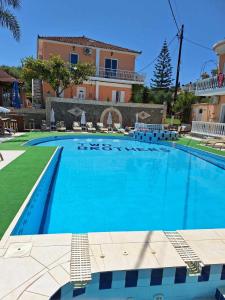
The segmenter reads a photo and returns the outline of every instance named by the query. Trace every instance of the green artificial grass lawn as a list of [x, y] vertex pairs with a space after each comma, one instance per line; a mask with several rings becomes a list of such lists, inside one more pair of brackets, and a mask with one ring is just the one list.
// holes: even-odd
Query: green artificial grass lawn
[[[38, 147], [22, 146], [22, 144], [32, 139], [43, 137], [59, 135], [76, 135], [81, 133], [67, 133], [45, 132], [29, 132], [31, 133], [26, 133], [22, 136], [13, 139], [0, 144], [0, 150], [25, 150], [25, 153], [20, 156], [7, 166], [0, 171], [0, 239], [16, 214], [37, 180], [53, 153], [54, 153], [55, 147]], [[182, 137], [177, 142], [177, 143], [196, 148], [206, 151], [225, 156], [225, 152], [201, 145], [199, 141], [194, 140]], [[118, 136], [118, 134], [99, 134], [102, 135], [111, 135]], [[94, 136], [96, 134], [89, 134]]]
[[202, 145], [200, 141], [189, 138], [181, 137], [183, 138], [179, 138], [179, 139], [176, 143], [191, 147], [195, 148], [208, 152], [216, 154], [221, 156], [225, 156], [225, 151], [223, 151], [210, 147]]

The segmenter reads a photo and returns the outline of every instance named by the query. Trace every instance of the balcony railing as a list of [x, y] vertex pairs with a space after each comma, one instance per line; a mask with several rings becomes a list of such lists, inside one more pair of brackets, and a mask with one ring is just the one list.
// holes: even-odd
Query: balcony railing
[[192, 128], [191, 132], [197, 134], [205, 136], [211, 136], [220, 137], [224, 137], [225, 135], [225, 123], [206, 122], [198, 121], [193, 121], [192, 124]]
[[212, 92], [216, 90], [219, 92], [223, 90], [224, 90], [225, 86], [225, 74], [221, 74], [221, 77], [216, 76], [197, 81], [196, 83], [196, 87], [195, 91], [197, 95], [198, 94], [202, 91]]
[[142, 83], [145, 79], [145, 76], [136, 72], [129, 71], [116, 69], [98, 68], [100, 69], [96, 71], [96, 77], [106, 78], [113, 79], [124, 80], [138, 82]]

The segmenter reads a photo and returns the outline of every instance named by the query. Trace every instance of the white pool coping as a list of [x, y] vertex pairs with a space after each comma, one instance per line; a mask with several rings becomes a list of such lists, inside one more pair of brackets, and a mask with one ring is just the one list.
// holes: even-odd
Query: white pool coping
[[[43, 299], [48, 299], [61, 287], [70, 282], [70, 266], [72, 234], [46, 234], [42, 235], [9, 236], [0, 247], [0, 268], [1, 272], [0, 283], [0, 299], [8, 300]], [[91, 268], [92, 274], [101, 272], [112, 271], [123, 271], [133, 269], [173, 268], [178, 267], [185, 266], [185, 264], [173, 247], [165, 235], [163, 231], [138, 231], [136, 232], [115, 232], [93, 233], [88, 233]], [[184, 230], [178, 231], [197, 254], [205, 265], [220, 264], [225, 264], [225, 229], [209, 229], [205, 230]]]

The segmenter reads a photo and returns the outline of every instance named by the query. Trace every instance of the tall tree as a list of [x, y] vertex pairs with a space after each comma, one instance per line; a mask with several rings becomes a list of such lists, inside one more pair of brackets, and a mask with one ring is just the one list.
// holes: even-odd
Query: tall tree
[[6, 28], [8, 28], [12, 33], [14, 38], [18, 41], [19, 41], [20, 37], [20, 27], [18, 22], [15, 16], [11, 11], [10, 8], [16, 9], [20, 8], [20, 0], [0, 0], [0, 26]]
[[163, 44], [163, 46], [159, 55], [157, 61], [155, 65], [154, 76], [152, 80], [151, 79], [151, 84], [152, 88], [163, 89], [170, 88], [173, 80], [172, 77], [172, 69], [171, 60], [168, 47], [166, 40], [165, 40]]

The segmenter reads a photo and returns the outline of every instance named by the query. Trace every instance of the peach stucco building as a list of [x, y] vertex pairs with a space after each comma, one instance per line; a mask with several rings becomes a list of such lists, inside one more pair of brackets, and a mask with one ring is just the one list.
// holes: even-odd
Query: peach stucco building
[[[63, 92], [62, 97], [68, 98], [105, 101], [122, 102], [129, 102], [131, 97], [132, 88], [132, 84], [144, 84], [144, 76], [135, 72], [135, 63], [137, 56], [141, 54], [141, 52], [90, 39], [84, 36], [78, 37], [42, 37], [38, 36], [37, 47], [37, 56], [41, 59], [48, 59], [52, 55], [59, 55], [67, 62], [73, 64], [80, 62], [92, 63], [96, 69], [96, 74], [81, 85], [77, 86], [71, 86]], [[43, 92], [44, 96], [55, 96], [53, 91], [48, 84], [44, 83], [43, 86]]]
[[218, 57], [218, 76], [211, 77], [206, 79], [200, 80], [195, 83], [194, 86], [195, 95], [202, 96], [211, 97], [211, 103], [206, 103], [194, 104], [192, 107], [192, 120], [195, 121], [212, 122], [216, 122], [225, 123], [225, 39], [216, 43], [213, 47], [213, 49], [216, 53]]

